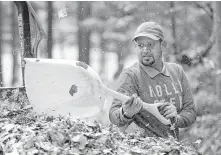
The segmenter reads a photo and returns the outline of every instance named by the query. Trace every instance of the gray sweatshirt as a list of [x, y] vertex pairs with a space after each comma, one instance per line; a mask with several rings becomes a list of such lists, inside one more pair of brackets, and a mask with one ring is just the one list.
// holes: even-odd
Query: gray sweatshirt
[[[140, 63], [136, 63], [130, 67], [125, 69], [121, 74], [118, 80], [118, 86], [117, 91], [124, 94], [130, 96], [135, 93], [145, 102], [147, 103], [168, 102], [175, 105], [177, 109], [178, 114], [178, 118], [175, 127], [176, 133], [179, 137], [179, 128], [183, 128], [187, 127], [191, 125], [195, 122], [196, 118], [196, 111], [194, 102], [189, 84], [186, 76], [183, 69], [180, 65], [174, 63], [170, 63], [164, 62], [162, 71], [160, 72], [153, 68], [144, 66]], [[119, 127], [126, 127], [133, 122], [139, 127], [145, 130], [145, 135], [149, 137], [155, 136], [167, 138], [170, 135], [175, 136], [173, 132], [171, 131], [169, 126], [162, 124], [157, 118], [147, 111], [143, 109], [132, 118], [130, 119], [125, 118], [122, 113], [122, 102], [114, 98], [111, 108], [109, 112], [109, 117], [111, 122]]]

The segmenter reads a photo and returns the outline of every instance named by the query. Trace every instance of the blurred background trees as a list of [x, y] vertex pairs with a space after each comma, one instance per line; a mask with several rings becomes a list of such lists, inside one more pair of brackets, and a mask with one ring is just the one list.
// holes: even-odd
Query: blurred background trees
[[[2, 14], [3, 15], [2, 7], [3, 9], [2, 2], [0, 2], [0, 32], [1, 35], [2, 34], [3, 30], [2, 24], [3, 25], [2, 23], [4, 22], [2, 20], [3, 18]], [[2, 64], [1, 60], [2, 58], [1, 59], [2, 53], [2, 38], [4, 38], [0, 35], [0, 64], [1, 64]], [[1, 87], [3, 83], [1, 82], [3, 81], [2, 74], [2, 69], [1, 65], [0, 66], [0, 85]]]
[[215, 31], [217, 35], [216, 36], [216, 47], [215, 45], [217, 52], [217, 69], [218, 69], [216, 73], [216, 75], [219, 77], [216, 79], [216, 83], [217, 89], [216, 88], [218, 98], [220, 101], [221, 97], [221, 93], [220, 89], [221, 89], [220, 77], [221, 71], [220, 73], [221, 65], [221, 52], [220, 54], [221, 50], [221, 2], [216, 2], [215, 9]]
[[[68, 59], [77, 59], [85, 62], [95, 67], [101, 73], [103, 73], [108, 64], [107, 59], [113, 57], [114, 61], [115, 71], [110, 78], [117, 78], [124, 67], [128, 66], [127, 60], [135, 55], [131, 39], [134, 33], [135, 29], [141, 22], [153, 20], [159, 22], [163, 27], [167, 43], [167, 47], [164, 53], [164, 57], [166, 61], [171, 61], [180, 63], [188, 70], [199, 65], [214, 64], [216, 60], [211, 58], [212, 48], [215, 41], [215, 36], [213, 12], [212, 2], [178, 2], [174, 1], [170, 2], [103, 2], [63, 2], [59, 1], [43, 2], [34, 2], [30, 2], [34, 8], [45, 31], [47, 31], [48, 37], [39, 47], [41, 53], [39, 57], [61, 58]], [[6, 18], [6, 22], [0, 24], [3, 30], [2, 35], [3, 42], [0, 46], [14, 47], [14, 42], [8, 42], [8, 39], [16, 40], [16, 35], [17, 23], [15, 14], [17, 13], [15, 9], [13, 2], [2, 2], [2, 5], [12, 9], [3, 9], [1, 10]], [[12, 27], [8, 27], [9, 22], [12, 22]], [[8, 20], [10, 16], [13, 17], [11, 21]], [[6, 82], [8, 86], [12, 82]], [[32, 38], [36, 37], [33, 32]], [[94, 59], [98, 60], [95, 63]], [[113, 55], [109, 57], [106, 55]], [[12, 44], [13, 46], [8, 46]]]
[[[117, 79], [123, 68], [128, 67], [136, 61], [136, 54], [131, 39], [137, 26], [144, 21], [155, 21], [162, 25], [167, 43], [167, 47], [164, 50], [164, 60], [181, 64], [186, 71], [194, 96], [197, 107], [197, 111], [199, 116], [216, 113], [220, 113], [220, 70], [220, 49], [221, 27], [220, 20], [221, 16], [220, 9], [220, 2], [200, 1], [195, 2], [187, 1], [167, 1], [163, 2], [145, 1], [86, 1], [52, 1], [48, 2], [40, 1], [32, 1], [30, 2], [37, 14], [42, 25], [48, 36], [39, 46], [39, 52], [38, 57], [47, 58], [58, 58], [83, 61], [91, 66], [101, 77], [104, 83], [112, 87], [115, 79]], [[17, 11], [13, 3], [9, 1], [2, 1], [0, 4], [0, 61], [1, 65], [0, 70], [0, 81], [2, 81], [4, 86], [20, 86], [22, 82], [21, 78], [20, 47], [18, 34], [17, 15]], [[31, 24], [32, 39], [36, 39], [34, 24]]]
[[47, 4], [48, 6], [47, 5], [48, 9], [47, 7], [48, 14], [47, 33], [48, 38], [47, 39], [47, 48], [48, 58], [52, 58], [52, 54], [53, 40], [53, 31], [52, 33], [53, 25], [53, 11], [54, 13], [53, 8], [53, 2], [51, 1], [46, 2], [49, 4]]

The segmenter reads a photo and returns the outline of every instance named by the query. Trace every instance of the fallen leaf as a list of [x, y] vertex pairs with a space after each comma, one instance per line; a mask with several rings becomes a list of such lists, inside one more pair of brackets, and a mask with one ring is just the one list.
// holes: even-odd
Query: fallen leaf
[[30, 140], [29, 138], [26, 142], [25, 141], [23, 146], [25, 150], [26, 148], [27, 150], [33, 147], [34, 145], [34, 139], [32, 138]]
[[31, 148], [27, 150], [27, 155], [34, 155], [39, 153], [38, 149], [35, 148]]
[[78, 143], [79, 143], [79, 149], [82, 150], [83, 150], [88, 143], [87, 139], [84, 135], [80, 134], [81, 135], [77, 135], [72, 138], [71, 141]]
[[62, 146], [68, 138], [66, 135], [56, 130], [50, 130], [47, 132], [49, 139], [53, 142], [51, 143], [55, 144], [59, 146]]
[[2, 129], [6, 131], [7, 132], [9, 132], [13, 130], [15, 126], [14, 124], [6, 124]]
[[111, 154], [112, 149], [105, 149], [102, 151], [105, 155], [109, 153]]

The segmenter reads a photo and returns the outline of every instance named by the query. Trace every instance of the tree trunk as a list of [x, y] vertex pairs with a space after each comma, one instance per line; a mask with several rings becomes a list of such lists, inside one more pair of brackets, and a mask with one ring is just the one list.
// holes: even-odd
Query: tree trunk
[[3, 20], [2, 16], [3, 18], [3, 8], [2, 3], [4, 2], [0, 1], [0, 86], [3, 86], [3, 81], [2, 66], [3, 66], [2, 63], [2, 51], [3, 47], [2, 49], [3, 41], [3, 36], [2, 38], [3, 34], [3, 30], [2, 32], [3, 26], [3, 22], [4, 24]]
[[16, 5], [18, 13], [18, 21], [19, 35], [20, 43], [21, 55], [22, 61], [21, 59], [22, 72], [22, 76], [23, 86], [25, 86], [24, 75], [24, 71], [25, 61], [24, 63], [23, 58], [32, 58], [34, 57], [34, 53], [32, 53], [31, 46], [31, 37], [30, 24], [29, 11], [28, 7], [27, 2], [23, 1], [14, 1], [15, 6]]
[[59, 45], [60, 49], [59, 56], [62, 60], [63, 59], [65, 58], [65, 53], [64, 55], [65, 51], [64, 52], [65, 48], [65, 36], [64, 32], [60, 31], [59, 34], [61, 39], [59, 39]]
[[123, 47], [119, 48], [119, 50], [117, 52], [118, 60], [118, 64], [117, 62], [118, 66], [118, 69], [114, 76], [114, 80], [115, 78], [116, 80], [121, 73], [124, 67], [124, 60], [125, 56], [124, 55], [125, 51], [124, 53], [125, 47]]
[[11, 28], [13, 39], [11, 40], [12, 50], [13, 63], [12, 76], [13, 76], [12, 79], [12, 85], [15, 85], [19, 80], [18, 73], [19, 69], [19, 65], [18, 56], [20, 56], [20, 50], [17, 49], [17, 42], [15, 41], [19, 40], [17, 33], [18, 27], [16, 16], [17, 14], [16, 9], [13, 3], [11, 5], [12, 12], [11, 15]]
[[52, 23], [53, 19], [53, 2], [51, 1], [49, 1], [47, 2], [48, 6], [48, 33], [47, 48], [48, 58], [52, 58], [52, 54], [53, 40], [53, 31], [52, 27], [53, 27]]
[[[217, 61], [218, 71], [220, 71], [221, 69], [221, 2], [218, 1], [213, 3], [215, 3], [215, 21], [216, 37], [216, 44], [215, 44], [217, 55]], [[220, 72], [217, 76], [217, 78], [216, 82], [218, 83], [216, 85], [217, 89], [216, 87], [217, 95], [218, 99], [221, 100], [221, 74]]]
[[80, 1], [78, 7], [78, 18], [79, 26], [78, 35], [79, 53], [79, 61], [86, 62], [84, 63], [90, 64], [90, 52], [89, 54], [90, 48], [90, 34], [91, 32], [87, 29], [85, 27], [81, 26], [81, 22], [85, 19], [89, 17], [91, 14], [91, 4], [90, 2], [86, 2]]
[[178, 44], [176, 33], [176, 24], [175, 9], [175, 2], [173, 1], [170, 2], [171, 17], [171, 26], [172, 30], [173, 42], [174, 54], [178, 54], [179, 53]]
[[101, 51], [100, 66], [101, 67], [100, 70], [99, 74], [102, 75], [105, 73], [106, 61], [106, 53], [105, 49], [106, 51], [105, 44], [105, 39], [104, 41], [103, 37], [101, 33], [101, 41], [100, 45]]

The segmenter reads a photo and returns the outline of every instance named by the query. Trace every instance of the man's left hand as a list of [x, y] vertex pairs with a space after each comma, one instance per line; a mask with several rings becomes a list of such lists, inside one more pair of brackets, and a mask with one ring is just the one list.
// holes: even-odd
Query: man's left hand
[[160, 112], [164, 117], [168, 119], [173, 118], [175, 118], [176, 120], [177, 116], [177, 109], [176, 108], [173, 104], [167, 103], [164, 105], [163, 106], [162, 110], [160, 110]]

